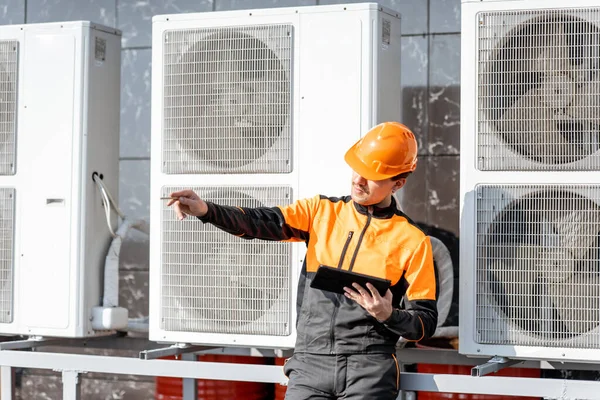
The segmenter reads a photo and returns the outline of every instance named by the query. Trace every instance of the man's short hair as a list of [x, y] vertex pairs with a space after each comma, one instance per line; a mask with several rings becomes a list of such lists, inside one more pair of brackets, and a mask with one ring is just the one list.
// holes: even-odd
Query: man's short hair
[[394, 182], [395, 181], [402, 179], [406, 179], [412, 172], [413, 171], [409, 171], [397, 175], [391, 178]]

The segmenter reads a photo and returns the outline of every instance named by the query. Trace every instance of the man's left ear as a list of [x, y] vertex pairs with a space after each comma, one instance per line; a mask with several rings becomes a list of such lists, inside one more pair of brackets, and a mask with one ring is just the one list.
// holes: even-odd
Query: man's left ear
[[400, 189], [404, 186], [406, 182], [406, 178], [403, 178], [396, 181], [392, 190], [392, 193], [394, 193]]

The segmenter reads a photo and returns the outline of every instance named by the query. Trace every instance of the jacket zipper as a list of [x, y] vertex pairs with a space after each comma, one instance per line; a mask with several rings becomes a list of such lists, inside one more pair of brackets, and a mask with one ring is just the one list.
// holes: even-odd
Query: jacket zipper
[[[373, 210], [372, 206], [368, 206], [368, 214], [366, 223], [360, 234], [357, 245], [350, 263], [349, 270], [352, 270], [357, 254], [358, 250], [360, 246], [366, 230], [370, 224]], [[339, 307], [339, 295], [335, 299], [330, 328], [330, 354], [334, 354], [334, 328], [335, 320]], [[338, 268], [341, 268], [346, 251], [354, 232], [350, 231], [346, 242], [344, 246]]]
[[366, 223], [361, 232], [354, 252], [349, 266], [349, 271], [352, 271], [357, 255], [364, 236], [365, 232], [369, 226], [372, 218], [373, 208], [374, 207], [370, 206], [368, 208], [367, 220]]
[[[334, 323], [339, 307], [339, 299], [337, 296], [334, 301], [334, 309], [332, 315], [329, 336], [330, 334], [330, 353], [333, 353], [334, 341]], [[349, 245], [353, 236], [354, 231], [349, 231], [345, 244], [343, 248], [337, 268], [340, 269], [342, 268], [343, 262]]]
[[342, 251], [338, 265], [337, 269], [341, 269], [343, 264], [344, 259], [349, 245], [353, 236], [354, 232], [355, 231], [350, 231], [348, 235], [347, 239], [343, 248]]

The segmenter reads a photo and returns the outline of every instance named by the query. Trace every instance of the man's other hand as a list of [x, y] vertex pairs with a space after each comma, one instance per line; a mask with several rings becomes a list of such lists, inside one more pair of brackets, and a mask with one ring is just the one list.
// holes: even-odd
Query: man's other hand
[[346, 297], [355, 301], [365, 309], [366, 311], [380, 322], [384, 322], [391, 317], [393, 311], [392, 302], [392, 292], [388, 289], [384, 297], [382, 297], [374, 286], [367, 282], [367, 287], [368, 291], [357, 283], [352, 283], [354, 290], [344, 286], [345, 295]]
[[177, 216], [179, 220], [183, 220], [188, 215], [199, 217], [202, 217], [208, 213], [208, 206], [205, 201], [201, 199], [196, 193], [191, 190], [182, 190], [170, 194], [171, 200], [168, 202], [167, 207], [173, 205]]

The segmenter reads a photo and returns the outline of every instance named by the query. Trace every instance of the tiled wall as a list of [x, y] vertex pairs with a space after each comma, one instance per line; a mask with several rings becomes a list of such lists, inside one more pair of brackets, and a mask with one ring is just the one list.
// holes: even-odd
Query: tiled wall
[[[418, 170], [411, 176], [402, 196], [403, 208], [414, 220], [434, 224], [458, 234], [460, 32], [460, 0], [381, 0], [381, 4], [400, 11], [403, 17], [403, 61], [402, 72], [404, 122], [413, 128], [419, 139], [421, 156]], [[121, 209], [129, 216], [147, 218], [149, 214], [150, 101], [151, 79], [151, 16], [160, 14], [284, 6], [326, 4], [349, 2], [338, 0], [1, 0], [0, 5], [0, 24], [13, 24], [73, 20], [90, 20], [123, 30], [121, 111], [120, 185], [119, 200]], [[147, 242], [131, 239], [129, 248], [123, 251], [121, 278], [123, 303], [130, 306], [135, 316], [146, 314], [148, 305]], [[93, 375], [83, 380], [84, 399], [149, 399], [153, 397], [152, 379], [142, 378], [123, 380], [121, 376]], [[21, 394], [24, 399], [60, 399], [61, 386], [59, 377], [44, 371], [29, 371], [23, 376]]]

